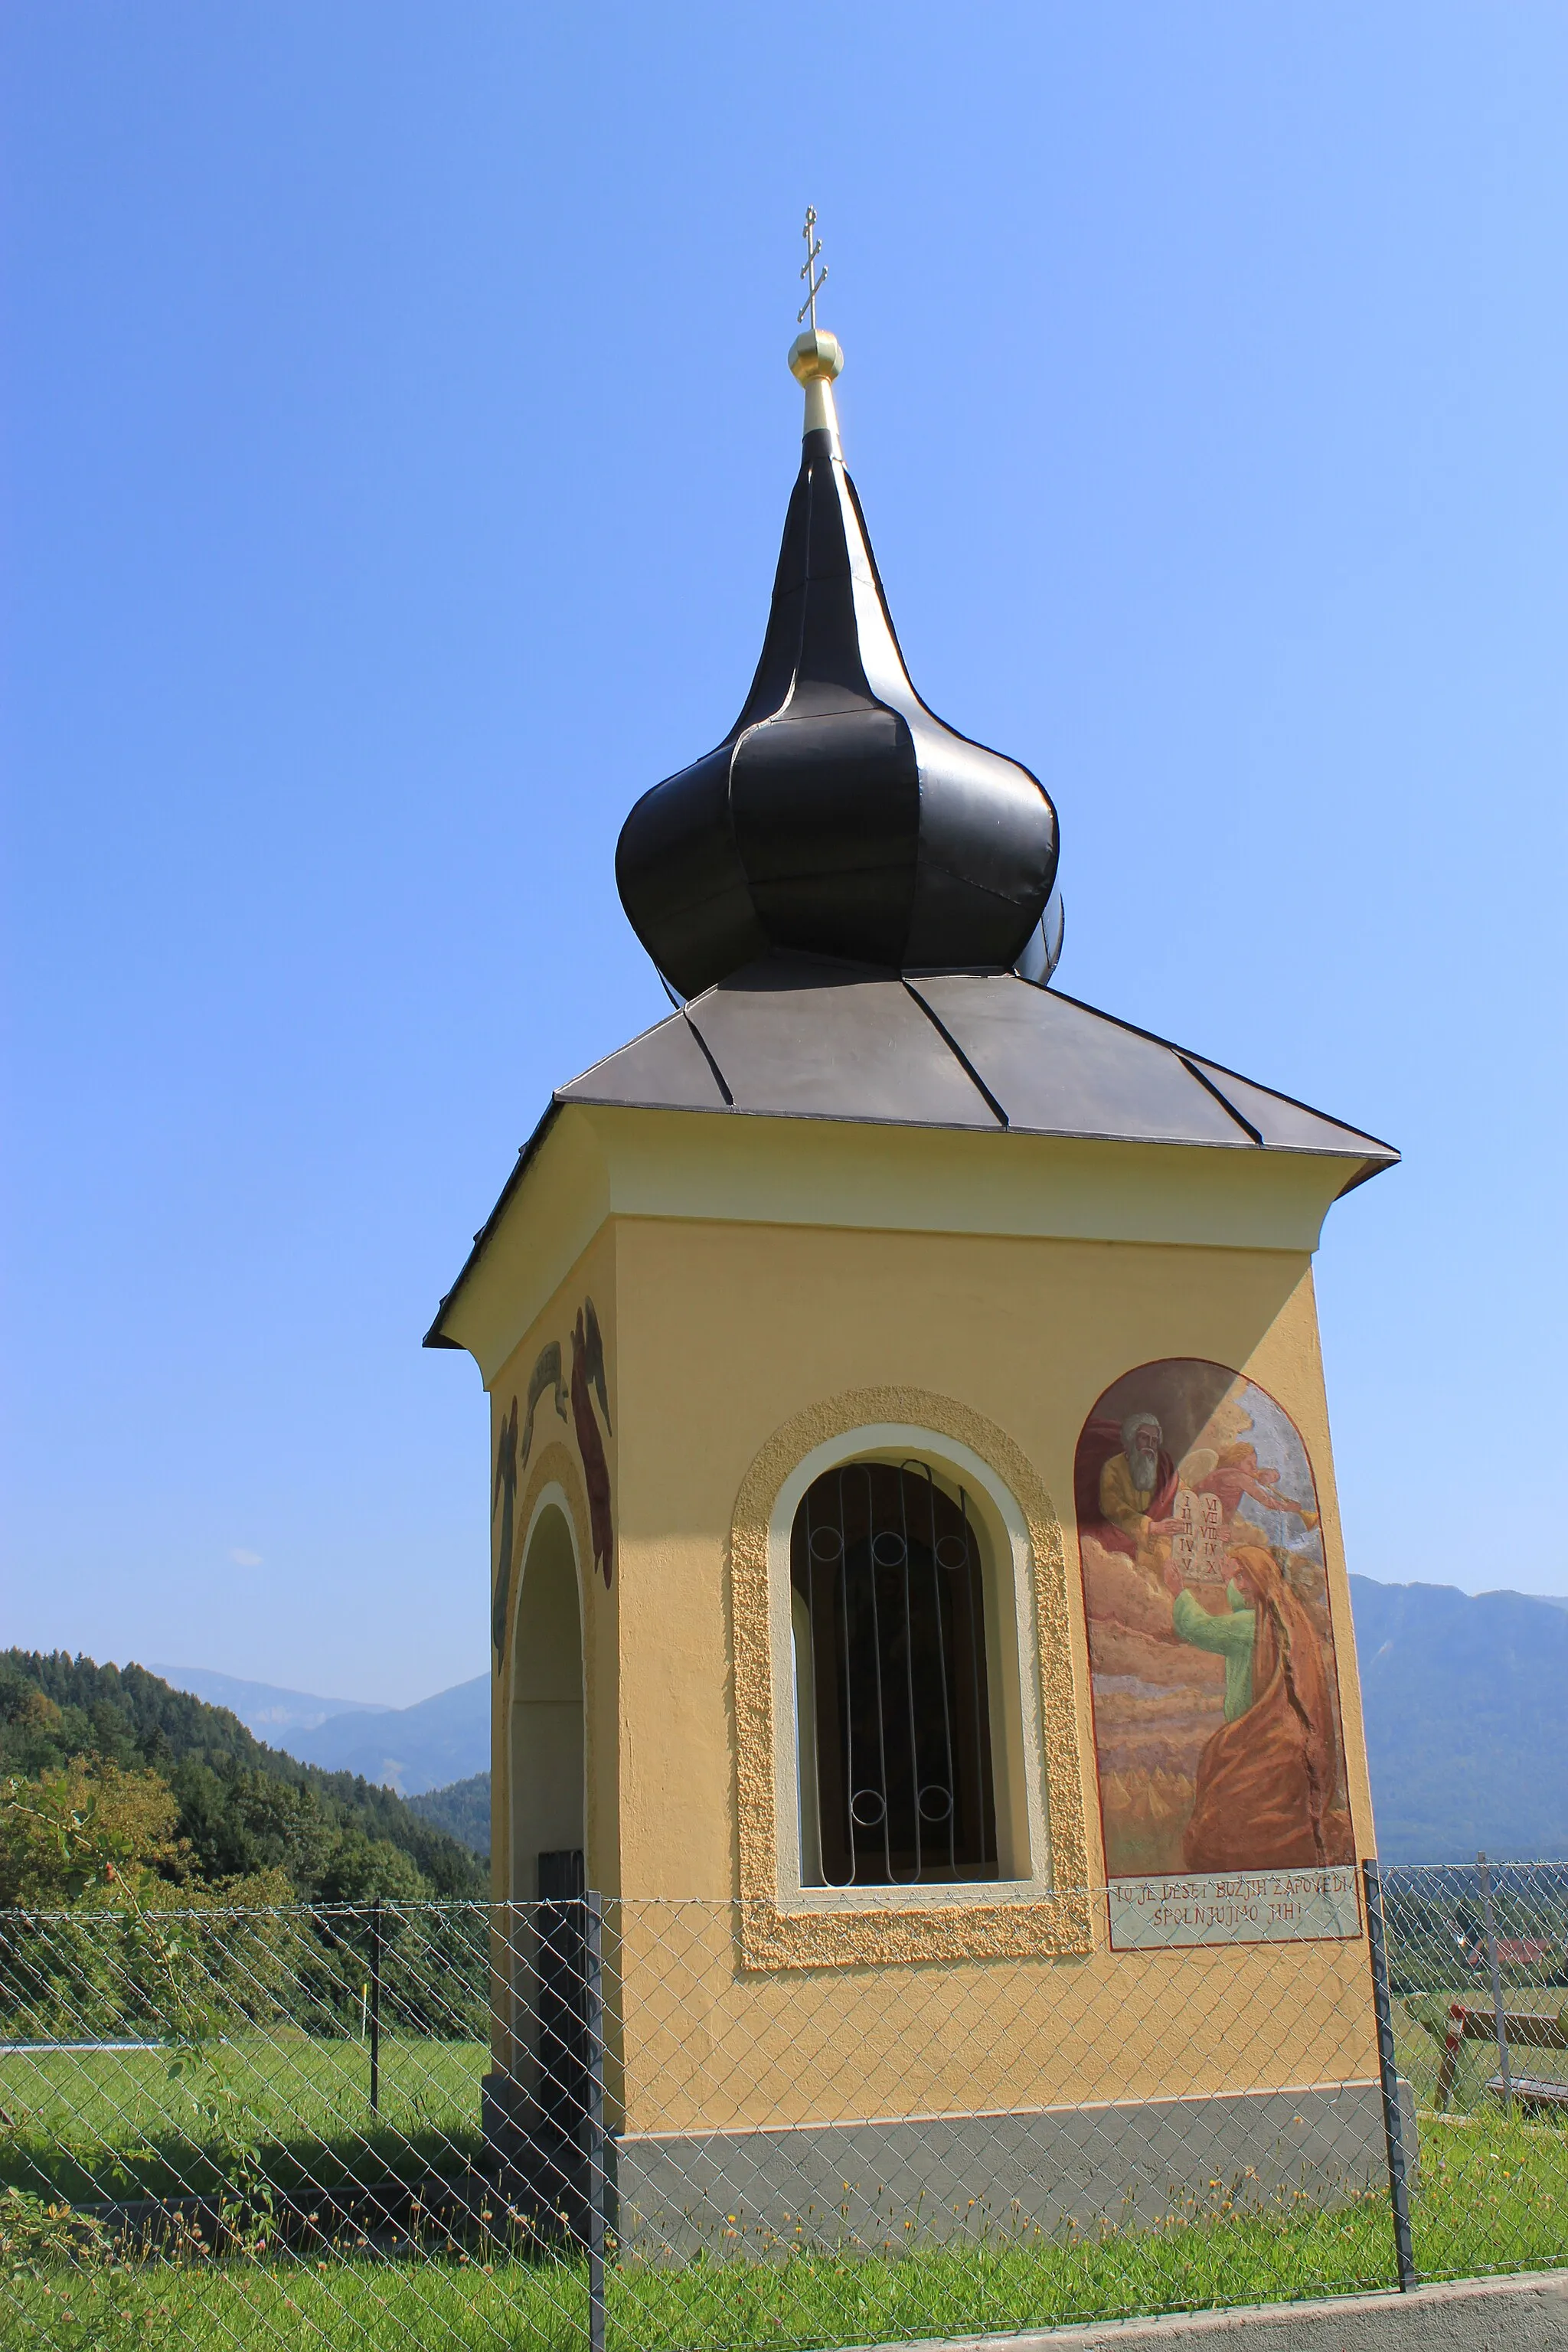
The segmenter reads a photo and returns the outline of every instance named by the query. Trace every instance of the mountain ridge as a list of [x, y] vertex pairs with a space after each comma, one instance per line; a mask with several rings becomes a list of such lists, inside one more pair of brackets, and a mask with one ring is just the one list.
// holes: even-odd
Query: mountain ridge
[[1469, 1862], [1482, 1849], [1494, 1858], [1555, 1859], [1568, 1854], [1568, 1608], [1555, 1600], [1502, 1591], [1473, 1596], [1440, 1584], [1388, 1584], [1354, 1575], [1351, 1581], [1379, 1853], [1388, 1862]]
[[277, 1744], [280, 1732], [310, 1732], [339, 1716], [379, 1715], [392, 1711], [383, 1704], [331, 1697], [233, 1675], [215, 1669], [148, 1661], [145, 1669], [176, 1689], [234, 1714], [256, 1738]]
[[[1379, 1849], [1388, 1862], [1463, 1861], [1483, 1849], [1495, 1857], [1554, 1859], [1568, 1854], [1568, 1597], [1521, 1594], [1504, 1588], [1474, 1596], [1441, 1584], [1394, 1584], [1355, 1574], [1351, 1582]], [[482, 1853], [489, 1800], [490, 1677], [481, 1675], [405, 1709], [345, 1711], [297, 1732], [272, 1734], [273, 1745], [308, 1764], [394, 1789], [422, 1816]]]
[[466, 1779], [488, 1767], [490, 1754], [490, 1677], [488, 1673], [439, 1692], [412, 1706], [374, 1714], [331, 1717], [312, 1729], [289, 1736], [289, 1749], [302, 1760], [332, 1772], [346, 1771], [392, 1788], [406, 1799]]

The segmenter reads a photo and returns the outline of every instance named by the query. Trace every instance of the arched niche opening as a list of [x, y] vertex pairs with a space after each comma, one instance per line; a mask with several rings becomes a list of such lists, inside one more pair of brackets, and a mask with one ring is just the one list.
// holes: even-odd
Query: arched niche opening
[[540, 1856], [582, 1855], [585, 1843], [583, 1633], [575, 1550], [569, 1523], [561, 1506], [546, 1501], [530, 1530], [513, 1630], [510, 1726], [511, 1889], [514, 1900], [528, 1903], [563, 1892], [559, 1885], [541, 1885]]

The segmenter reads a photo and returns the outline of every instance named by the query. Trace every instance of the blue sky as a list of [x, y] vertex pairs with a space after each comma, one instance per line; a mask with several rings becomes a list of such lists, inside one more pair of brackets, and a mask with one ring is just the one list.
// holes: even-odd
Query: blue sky
[[721, 735], [750, 680], [798, 443], [798, 393], [785, 373], [805, 201], [821, 213], [846, 440], [915, 681], [942, 716], [1033, 765], [1061, 811], [1068, 991], [1398, 1141], [1407, 1162], [1333, 1212], [1318, 1274], [1351, 1565], [1373, 1576], [1563, 1592], [1563, 803], [1568, 730], [1568, 15], [1558, 5], [1114, 5], [590, 8], [14, 0], [5, 17], [8, 1432], [5, 1639], [181, 1662], [398, 1704], [484, 1668], [487, 1431], [475, 1370], [417, 1341], [552, 1087], [660, 1015], [664, 1001], [614, 896], [614, 837], [634, 796]]

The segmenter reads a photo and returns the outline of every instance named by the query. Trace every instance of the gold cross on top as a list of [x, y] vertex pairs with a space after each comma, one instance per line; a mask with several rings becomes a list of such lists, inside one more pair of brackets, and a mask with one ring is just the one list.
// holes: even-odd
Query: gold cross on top
[[803, 324], [809, 314], [811, 331], [816, 331], [816, 303], [828, 274], [826, 263], [814, 278], [813, 272], [823, 250], [821, 242], [814, 236], [817, 215], [815, 208], [807, 205], [803, 234], [807, 246], [807, 259], [798, 274], [808, 287], [807, 299], [797, 313], [797, 325]]

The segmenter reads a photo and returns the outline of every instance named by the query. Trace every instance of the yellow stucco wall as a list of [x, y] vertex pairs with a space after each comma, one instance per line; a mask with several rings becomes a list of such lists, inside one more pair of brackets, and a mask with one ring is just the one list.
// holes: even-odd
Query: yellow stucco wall
[[[902, 1961], [896, 1918], [871, 1962], [847, 1969], [746, 1968], [734, 1917], [741, 1876], [730, 1553], [736, 1506], [750, 1467], [781, 1427], [826, 1400], [873, 1390], [929, 1391], [995, 1425], [1028, 1462], [1059, 1522], [1068, 1747], [1090, 1885], [1104, 1879], [1071, 1484], [1074, 1448], [1086, 1414], [1117, 1376], [1154, 1358], [1203, 1357], [1249, 1374], [1287, 1410], [1306, 1441], [1321, 1496], [1357, 1850], [1373, 1850], [1360, 1701], [1310, 1276], [1316, 1225], [1343, 1171], [1130, 1146], [1106, 1194], [1109, 1239], [1088, 1234], [1097, 1179], [1069, 1144], [999, 1169], [977, 1139], [689, 1118], [682, 1129], [625, 1113], [616, 1165], [602, 1113], [560, 1126], [447, 1323], [484, 1361], [498, 1426], [547, 1339], [565, 1341], [584, 1295], [595, 1299], [609, 1369], [616, 1557], [611, 1590], [592, 1573], [587, 1511], [570, 1426], [542, 1406], [518, 1496], [519, 1565], [532, 1507], [552, 1482], [574, 1513], [584, 1612], [589, 1876], [612, 1897], [624, 2019], [624, 2125], [629, 2131], [708, 2128], [1323, 2084], [1375, 2075], [1375, 2044], [1363, 1941], [1112, 1953], [1101, 1908], [1087, 1906], [1089, 1950], [1075, 1956]], [[508, 1898], [510, 1653], [497, 1683], [493, 1783], [496, 1897]], [[706, 1128], [769, 1174], [680, 1181]], [[886, 1200], [900, 1203], [899, 1230], [878, 1228], [878, 1153]], [[925, 1183], [939, 1224], [920, 1226], [907, 1208]], [[823, 1221], [828, 1196], [855, 1203], [840, 1223]], [[1029, 1222], [1044, 1231], [962, 1230]]]
[[[584, 1642], [584, 1740], [587, 1766], [584, 1802], [588, 1864], [593, 1882], [613, 1891], [618, 1884], [616, 1780], [619, 1742], [619, 1580], [606, 1588], [594, 1567], [588, 1502], [571, 1418], [562, 1421], [548, 1395], [537, 1405], [531, 1457], [519, 1472], [507, 1648], [499, 1667], [492, 1650], [492, 1898], [500, 1903], [511, 1899], [510, 1717], [516, 1650], [510, 1638], [522, 1596], [530, 1530], [541, 1507], [557, 1493], [567, 1509], [574, 1539]], [[593, 1297], [604, 1333], [614, 1415], [616, 1304], [616, 1234], [604, 1225], [495, 1378], [490, 1388], [492, 1462], [500, 1431], [515, 1398], [525, 1402], [529, 1378], [541, 1349], [552, 1339], [560, 1343], [567, 1379], [571, 1373], [570, 1334], [583, 1299]], [[491, 1590], [499, 1565], [500, 1515], [491, 1509]], [[618, 1486], [616, 1434], [605, 1435], [613, 1490]]]

